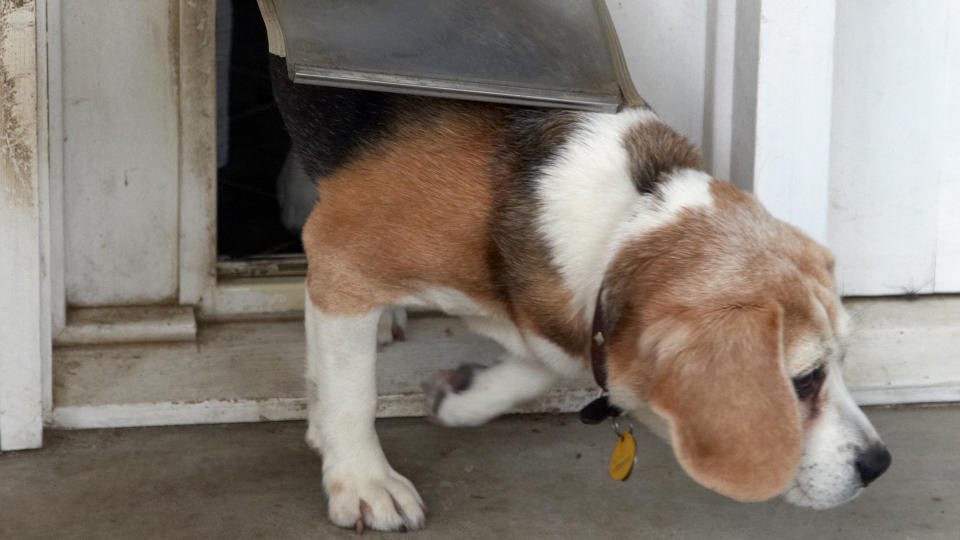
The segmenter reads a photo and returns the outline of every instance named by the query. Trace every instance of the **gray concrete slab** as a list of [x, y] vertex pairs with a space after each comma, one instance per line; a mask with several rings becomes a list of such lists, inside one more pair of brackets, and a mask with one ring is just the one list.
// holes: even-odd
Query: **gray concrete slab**
[[[428, 528], [415, 536], [424, 539], [546, 538], [557, 539], [692, 538], [835, 539], [960, 539], [960, 407], [872, 409], [867, 412], [894, 452], [893, 467], [857, 500], [839, 508], [818, 512], [796, 508], [781, 501], [744, 505], [712, 493], [686, 478], [663, 441], [638, 429], [639, 465], [627, 483], [613, 482], [605, 471], [615, 435], [605, 426], [583, 426], [572, 416], [509, 416], [481, 428], [451, 430], [434, 426], [421, 419], [390, 419], [378, 423], [382, 441], [395, 467], [416, 483], [429, 508]], [[320, 481], [321, 463], [302, 443], [303, 422], [48, 432], [44, 450], [0, 454], [0, 539], [94, 538], [103, 539], [191, 538], [352, 538], [356, 535], [327, 524]], [[367, 532], [368, 537], [388, 536]]]

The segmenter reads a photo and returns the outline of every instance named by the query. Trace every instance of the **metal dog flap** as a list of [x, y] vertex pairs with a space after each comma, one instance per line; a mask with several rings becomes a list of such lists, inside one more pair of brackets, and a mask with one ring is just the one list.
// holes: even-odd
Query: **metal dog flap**
[[441, 2], [418, 0], [258, 0], [268, 30], [271, 52], [286, 57], [289, 75], [297, 83], [301, 83], [507, 103], [609, 112], [614, 112], [633, 91], [612, 23], [602, 0], [446, 0]]

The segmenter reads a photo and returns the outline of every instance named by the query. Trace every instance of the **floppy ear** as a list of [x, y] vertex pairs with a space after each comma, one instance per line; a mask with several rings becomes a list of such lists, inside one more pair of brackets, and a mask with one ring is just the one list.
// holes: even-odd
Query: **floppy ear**
[[797, 402], [782, 360], [782, 309], [779, 304], [772, 303], [761, 306], [730, 306], [701, 319], [701, 325], [674, 332], [661, 342], [649, 401], [653, 409], [668, 421], [672, 446], [680, 464], [699, 483], [724, 495], [743, 501], [762, 501], [780, 493], [793, 478], [803, 450], [803, 438]]

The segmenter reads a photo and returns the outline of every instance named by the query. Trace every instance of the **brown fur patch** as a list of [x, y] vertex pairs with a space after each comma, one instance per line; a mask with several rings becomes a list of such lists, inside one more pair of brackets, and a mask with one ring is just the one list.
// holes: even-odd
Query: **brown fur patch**
[[415, 293], [426, 287], [448, 287], [457, 289], [493, 311], [499, 307], [486, 260], [488, 229], [493, 187], [487, 166], [497, 145], [501, 114], [499, 109], [481, 105], [461, 104], [447, 107], [442, 106], [424, 120], [402, 124], [399, 136], [357, 159], [319, 184], [320, 200], [304, 227], [303, 240], [309, 261], [308, 288], [311, 300], [322, 310], [332, 313], [359, 313]]
[[624, 137], [623, 142], [629, 157], [631, 177], [638, 191], [643, 194], [653, 193], [663, 174], [681, 168], [703, 169], [699, 150], [684, 137], [659, 121], [650, 121], [638, 124], [630, 129]]

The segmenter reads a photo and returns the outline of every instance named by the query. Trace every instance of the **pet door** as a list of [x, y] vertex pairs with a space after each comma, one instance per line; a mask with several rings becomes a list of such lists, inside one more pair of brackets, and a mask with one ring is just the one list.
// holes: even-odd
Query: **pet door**
[[420, 0], [370, 0], [349, 2], [337, 0], [259, 0], [270, 42], [270, 52], [287, 58], [288, 73], [293, 82], [545, 107], [556, 107], [614, 113], [627, 100], [634, 103], [638, 98], [627, 75], [620, 48], [608, 11], [602, 0], [505, 0], [425, 2]]

